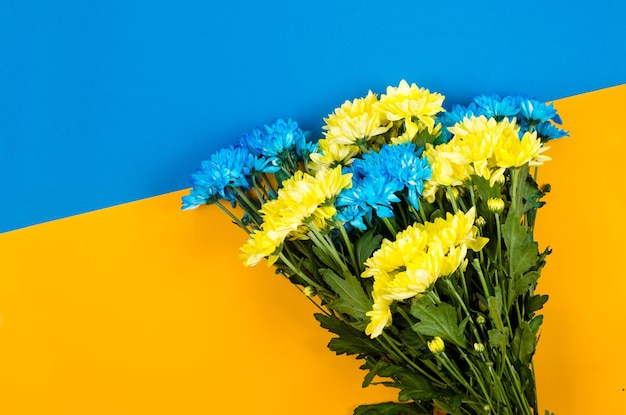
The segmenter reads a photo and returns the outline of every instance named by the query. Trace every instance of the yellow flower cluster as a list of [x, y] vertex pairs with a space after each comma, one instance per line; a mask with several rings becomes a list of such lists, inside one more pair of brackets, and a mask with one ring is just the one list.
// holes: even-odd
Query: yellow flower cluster
[[272, 264], [276, 258], [274, 253], [286, 238], [299, 239], [306, 239], [310, 227], [321, 230], [327, 227], [327, 220], [334, 216], [336, 212], [334, 205], [334, 199], [343, 189], [351, 186], [351, 174], [342, 174], [341, 165], [333, 169], [318, 172], [314, 177], [299, 170], [290, 178], [284, 181], [276, 199], [266, 202], [259, 211], [264, 219], [260, 229], [254, 232], [241, 248], [241, 256], [246, 266], [256, 265], [265, 257], [269, 257]]
[[385, 327], [391, 325], [392, 319], [390, 308], [393, 301], [400, 301], [423, 294], [438, 278], [452, 274], [464, 262], [468, 248], [477, 251], [481, 250], [488, 240], [478, 235], [478, 228], [474, 225], [475, 209], [473, 206], [467, 213], [459, 212], [455, 214], [447, 213], [446, 219], [438, 218], [433, 222], [417, 223], [397, 234], [395, 241], [383, 240], [381, 247], [365, 262], [366, 268], [361, 277], [374, 277], [372, 296], [374, 300], [373, 309], [366, 314], [371, 318], [365, 332], [373, 338], [379, 336]]
[[410, 130], [416, 133], [426, 129], [432, 133], [435, 126], [435, 115], [440, 112], [445, 111], [442, 107], [444, 96], [437, 93], [431, 93], [428, 89], [420, 88], [415, 84], [408, 85], [406, 81], [402, 80], [397, 88], [391, 87], [387, 87], [386, 93], [381, 96], [378, 107], [379, 111], [383, 112], [388, 120], [392, 121], [405, 120], [406, 131]]
[[462, 122], [456, 124], [448, 129], [454, 136], [449, 142], [438, 146], [426, 145], [425, 153], [432, 170], [432, 179], [426, 183], [423, 195], [429, 202], [434, 201], [436, 191], [441, 186], [459, 186], [469, 179], [472, 174], [490, 180], [491, 185], [504, 179], [504, 172], [511, 167], [519, 167], [527, 163], [532, 166], [542, 164], [551, 158], [542, 154], [550, 147], [544, 147], [536, 133], [527, 132], [519, 139], [519, 129], [515, 119], [510, 120], [506, 118], [499, 122], [492, 118], [470, 116], [464, 118]]
[[393, 144], [410, 142], [418, 133], [426, 129], [432, 134], [439, 135], [435, 125], [435, 115], [444, 110], [442, 106], [444, 96], [416, 86], [415, 84], [410, 85], [403, 79], [397, 87], [389, 87], [378, 101], [377, 95], [370, 91], [366, 97], [345, 102], [325, 119], [324, 136], [318, 143], [319, 152], [310, 155], [312, 163], [309, 167], [314, 171], [321, 171], [339, 165], [349, 165], [363, 150], [378, 146], [386, 140], [380, 136], [391, 130], [396, 133], [397, 128], [392, 129], [395, 121], [404, 122], [404, 133], [400, 135], [392, 134], [388, 141]]
[[387, 131], [391, 125], [383, 126], [380, 113], [375, 107], [377, 96], [370, 91], [365, 98], [356, 99], [351, 102], [347, 101], [324, 120], [326, 124], [323, 128], [325, 138], [318, 141], [318, 147], [320, 152], [311, 154], [314, 170], [332, 167], [337, 164], [348, 165], [360, 152], [360, 146], [364, 146], [377, 136]]

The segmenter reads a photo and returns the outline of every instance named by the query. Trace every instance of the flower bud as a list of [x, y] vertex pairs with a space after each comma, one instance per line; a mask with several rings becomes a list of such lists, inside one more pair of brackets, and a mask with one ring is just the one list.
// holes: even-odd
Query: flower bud
[[308, 297], [314, 297], [317, 293], [317, 291], [315, 287], [311, 286], [308, 286], [303, 289], [303, 294]]
[[476, 319], [477, 324], [481, 325], [481, 326], [485, 324], [486, 322], [486, 320], [484, 316], [480, 315], [478, 315]]
[[474, 343], [474, 350], [479, 353], [483, 353], [485, 349], [485, 348], [484, 344], [480, 343]]
[[478, 227], [483, 227], [486, 225], [486, 221], [484, 217], [480, 216], [475, 220], [475, 225]]
[[496, 214], [497, 214], [501, 213], [504, 209], [504, 205], [505, 207], [504, 201], [500, 198], [489, 198], [487, 202], [488, 207], [490, 211]]
[[491, 409], [489, 405], [485, 404], [483, 407], [483, 411], [487, 414], [491, 412]]
[[439, 336], [435, 336], [433, 340], [428, 342], [427, 344], [430, 351], [435, 354], [439, 354], [443, 352], [445, 348], [444, 342]]

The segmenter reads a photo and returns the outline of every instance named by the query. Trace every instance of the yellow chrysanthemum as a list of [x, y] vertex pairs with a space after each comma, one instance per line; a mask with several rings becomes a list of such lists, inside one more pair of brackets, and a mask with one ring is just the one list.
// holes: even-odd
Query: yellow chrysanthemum
[[308, 167], [315, 172], [331, 169], [339, 165], [349, 166], [359, 153], [359, 147], [355, 145], [345, 145], [323, 139], [318, 142], [318, 152], [310, 154], [311, 163]]
[[418, 226], [420, 224], [416, 224], [397, 234], [395, 242], [387, 239], [383, 240], [380, 248], [369, 258], [364, 263], [366, 269], [361, 277], [376, 277], [380, 275], [388, 275], [406, 266], [407, 261], [414, 257], [425, 250], [428, 241], [426, 236]]
[[513, 167], [519, 167], [527, 163], [530, 165], [541, 165], [546, 161], [551, 159], [547, 156], [541, 154], [550, 147], [543, 147], [541, 141], [537, 136], [536, 132], [525, 132], [520, 141], [517, 135], [513, 136], [505, 136], [501, 137], [494, 151], [495, 161], [498, 166], [506, 168]]
[[404, 133], [398, 136], [392, 137], [390, 138], [391, 144], [403, 144], [412, 142], [414, 137], [418, 134], [419, 130], [419, 125], [413, 122], [409, 119], [404, 119]]
[[384, 291], [380, 296], [386, 300], [395, 301], [400, 301], [417, 296], [418, 295], [425, 292], [432, 283], [432, 275], [428, 270], [417, 267], [412, 267], [409, 269], [395, 274], [393, 279], [384, 287]]
[[458, 147], [454, 141], [436, 146], [428, 144], [425, 147], [424, 155], [428, 160], [431, 170], [431, 179], [428, 181], [439, 186], [460, 186], [468, 179], [473, 172], [468, 160], [463, 153]]
[[473, 170], [473, 174], [489, 179], [491, 175], [490, 166], [489, 162], [493, 155], [494, 148], [502, 135], [517, 135], [519, 129], [515, 124], [510, 122], [506, 119], [498, 123], [494, 118], [487, 119], [485, 116], [476, 117], [465, 117], [463, 121], [447, 129], [454, 134], [453, 142], [455, 147], [459, 150], [463, 157], [467, 162], [472, 164]]
[[382, 95], [378, 103], [378, 109], [385, 114], [386, 118], [391, 121], [397, 121], [403, 119], [415, 119], [419, 121], [418, 125], [420, 130], [427, 128], [429, 132], [432, 132], [435, 124], [435, 115], [440, 112], [444, 111], [442, 104], [444, 99], [443, 95], [436, 93], [431, 93], [428, 89], [420, 88], [415, 84], [408, 85], [406, 81], [402, 80], [398, 87], [387, 87], [386, 94]]
[[323, 126], [325, 138], [334, 143], [345, 145], [363, 144], [372, 138], [385, 132], [390, 128], [391, 124], [381, 125], [381, 114], [374, 105], [377, 101], [377, 96], [370, 91], [366, 97], [344, 102], [344, 104], [325, 119], [326, 125]]
[[271, 239], [264, 231], [258, 231], [253, 233], [241, 248], [242, 253], [241, 256], [244, 261], [244, 266], [252, 266], [256, 265], [265, 257], [269, 256], [276, 250], [277, 246], [276, 241]]
[[384, 328], [392, 324], [392, 316], [390, 308], [393, 301], [385, 299], [381, 295], [384, 291], [384, 286], [389, 282], [389, 278], [381, 277], [374, 282], [373, 287], [372, 296], [374, 303], [370, 311], [366, 312], [366, 316], [370, 317], [370, 323], [366, 326], [365, 333], [373, 338], [379, 336], [382, 332]]
[[548, 148], [542, 146], [541, 140], [537, 138], [536, 133], [525, 133], [520, 140], [519, 135], [519, 129], [514, 118], [510, 120], [506, 118], [500, 121], [492, 118], [470, 116], [447, 129], [454, 135], [448, 143], [437, 146], [427, 145], [424, 153], [428, 160], [432, 171], [431, 180], [425, 184], [423, 196], [427, 201], [432, 202], [439, 188], [443, 186], [459, 187], [473, 175], [477, 175], [489, 180], [491, 185], [503, 182], [506, 169], [512, 167], [518, 167], [528, 163], [532, 165], [539, 165], [550, 158], [541, 154]]
[[325, 202], [339, 195], [339, 194], [343, 189], [351, 187], [352, 183], [352, 174], [342, 174], [342, 169], [339, 167], [326, 172], [320, 172], [315, 175], [315, 188], [318, 195]]
[[242, 257], [246, 266], [255, 265], [264, 257], [270, 256], [287, 238], [296, 239], [306, 238], [309, 230], [308, 226], [314, 226], [318, 229], [324, 229], [327, 225], [326, 220], [335, 215], [335, 207], [331, 202], [343, 189], [351, 186], [351, 174], [342, 175], [341, 166], [332, 169], [319, 172], [314, 176], [298, 171], [289, 179], [283, 182], [283, 186], [278, 192], [277, 198], [264, 204], [260, 211], [263, 218], [261, 229], [254, 232], [242, 248]]
[[432, 222], [428, 222], [423, 225], [426, 234], [428, 234], [431, 241], [442, 241], [444, 245], [452, 247], [465, 244], [475, 251], [480, 250], [487, 242], [486, 238], [479, 237], [477, 228], [474, 224], [476, 213], [475, 207], [471, 207], [466, 213], [460, 212], [453, 214], [449, 212], [446, 213], [446, 219], [441, 218], [437, 218]]
[[367, 314], [371, 319], [366, 332], [372, 337], [376, 337], [391, 320], [391, 316], [388, 312], [391, 302], [400, 301], [423, 294], [438, 278], [451, 274], [460, 267], [464, 267], [467, 248], [477, 251], [483, 248], [488, 239], [478, 236], [478, 228], [474, 226], [475, 208], [471, 208], [467, 213], [459, 212], [454, 215], [449, 213], [445, 219], [437, 218], [433, 223], [415, 224], [397, 234], [395, 241], [383, 240], [381, 248], [374, 252], [365, 262], [366, 269], [362, 274], [363, 278], [374, 277], [373, 293], [374, 303], [373, 310]]

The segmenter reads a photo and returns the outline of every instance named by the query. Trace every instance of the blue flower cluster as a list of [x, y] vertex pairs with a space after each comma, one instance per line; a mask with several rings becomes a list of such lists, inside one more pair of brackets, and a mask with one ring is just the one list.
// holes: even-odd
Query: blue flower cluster
[[200, 168], [191, 177], [192, 188], [189, 195], [182, 198], [183, 203], [182, 210], [193, 209], [202, 204], [212, 204], [219, 200], [228, 200], [234, 208], [236, 204], [236, 188], [247, 190], [251, 188], [252, 184], [251, 180], [252, 176], [262, 173], [274, 173], [280, 169], [275, 158], [269, 157], [258, 157], [251, 153], [247, 148], [230, 146], [219, 150], [211, 156], [209, 160], [202, 161]]
[[310, 132], [304, 132], [298, 126], [298, 124], [290, 119], [286, 121], [279, 119], [273, 125], [264, 127], [264, 131], [259, 129], [254, 130], [253, 132], [244, 136], [240, 141], [241, 146], [248, 149], [252, 154], [265, 157], [274, 157], [281, 161], [287, 160], [289, 158], [294, 161], [300, 161], [307, 160], [310, 154], [317, 151], [317, 144], [309, 141], [310, 136]]
[[417, 149], [413, 143], [395, 145], [384, 145], [379, 152], [373, 152], [365, 154], [362, 159], [356, 159], [349, 170], [353, 175], [351, 188], [343, 190], [338, 197], [336, 204], [338, 208], [337, 219], [361, 230], [367, 229], [364, 219], [371, 220], [373, 212], [380, 218], [388, 218], [394, 216], [391, 204], [402, 201], [397, 195], [403, 191], [407, 201], [418, 211], [419, 205], [418, 199], [424, 189], [424, 181], [431, 178], [431, 170], [426, 160], [420, 157], [424, 148]]
[[317, 145], [308, 141], [310, 133], [301, 131], [296, 122], [291, 120], [285, 121], [280, 119], [270, 126], [265, 126], [265, 131], [255, 130], [241, 138], [239, 145], [220, 149], [207, 160], [202, 162], [201, 166], [191, 178], [192, 188], [189, 195], [182, 197], [182, 210], [193, 209], [203, 204], [211, 204], [221, 200], [227, 200], [234, 208], [237, 200], [237, 189], [248, 190], [252, 187], [252, 180], [253, 176], [264, 173], [277, 173], [287, 158], [295, 162], [308, 158], [309, 154], [317, 149]]
[[523, 95], [509, 96], [502, 98], [497, 95], [485, 96], [487, 95], [478, 96], [467, 106], [456, 105], [449, 111], [440, 115], [439, 121], [442, 125], [442, 134], [439, 138], [438, 142], [446, 142], [450, 140], [452, 134], [446, 129], [461, 121], [464, 117], [484, 115], [488, 118], [493, 118], [500, 120], [506, 117], [510, 119], [515, 117], [520, 128], [520, 135], [528, 131], [536, 131], [543, 142], [567, 136], [569, 134], [557, 126], [563, 123], [552, 104], [546, 104]]

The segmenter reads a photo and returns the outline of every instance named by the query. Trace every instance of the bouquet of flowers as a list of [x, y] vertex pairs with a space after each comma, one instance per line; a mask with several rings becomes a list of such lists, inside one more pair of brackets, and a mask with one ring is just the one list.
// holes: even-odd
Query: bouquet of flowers
[[365, 97], [345, 102], [325, 119], [323, 139], [314, 140], [293, 121], [279, 121], [242, 137], [238, 145], [220, 149], [192, 176], [193, 188], [183, 199], [183, 209], [192, 209], [204, 204], [217, 204], [249, 237], [241, 249], [244, 265], [253, 266], [265, 259], [320, 309], [315, 316], [321, 326], [336, 335], [327, 346], [338, 354], [356, 355], [366, 372], [362, 386], [381, 384], [399, 389], [398, 401], [358, 406], [354, 414], [538, 414], [533, 359], [543, 315], [538, 314], [548, 297], [534, 292], [549, 249], [540, 250], [533, 236], [536, 214], [549, 187], [537, 185], [537, 167], [548, 160], [546, 142], [567, 135], [553, 106], [522, 96], [479, 96], [467, 106], [443, 107], [444, 96], [404, 81], [379, 96], [370, 91]]

